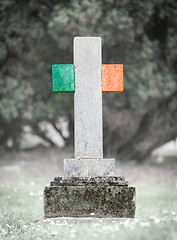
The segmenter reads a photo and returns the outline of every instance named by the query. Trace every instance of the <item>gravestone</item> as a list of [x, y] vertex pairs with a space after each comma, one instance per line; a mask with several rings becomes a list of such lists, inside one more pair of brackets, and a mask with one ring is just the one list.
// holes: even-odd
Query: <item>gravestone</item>
[[123, 92], [123, 66], [118, 64], [114, 65], [110, 64], [106, 65], [102, 65], [101, 46], [101, 38], [97, 37], [74, 37], [74, 64], [57, 64], [52, 66], [53, 92], [58, 93], [74, 93], [74, 119], [75, 141], [75, 153], [74, 158], [68, 159], [64, 159], [64, 177], [55, 177], [50, 186], [46, 186], [44, 190], [44, 213], [45, 217], [135, 217], [135, 187], [128, 187], [128, 182], [122, 177], [115, 176], [115, 160], [103, 158], [103, 139], [102, 116], [102, 92]]

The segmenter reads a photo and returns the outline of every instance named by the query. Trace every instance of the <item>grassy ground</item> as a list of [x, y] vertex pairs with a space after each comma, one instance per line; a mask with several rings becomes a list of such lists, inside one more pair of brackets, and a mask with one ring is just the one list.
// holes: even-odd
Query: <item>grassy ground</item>
[[[43, 190], [44, 186], [48, 180], [45, 176], [41, 175], [37, 177], [30, 172], [21, 171], [20, 180], [18, 186], [0, 186], [0, 239], [59, 239], [63, 240], [74, 239], [82, 239], [86, 240], [95, 239], [149, 239], [161, 240], [168, 239], [177, 239], [177, 178], [170, 169], [163, 171], [161, 175], [159, 168], [146, 165], [142, 166], [137, 166], [121, 165], [120, 167], [121, 171], [126, 171], [130, 175], [131, 185], [136, 186], [137, 192], [137, 203], [136, 218], [133, 220], [120, 220], [118, 223], [114, 218], [110, 222], [106, 222], [102, 219], [96, 220], [89, 222], [74, 222], [70, 220], [60, 220], [62, 221], [46, 220], [43, 219]], [[145, 176], [146, 177], [142, 178], [142, 170]], [[163, 178], [163, 174], [169, 178]], [[133, 175], [137, 175], [135, 180]]]

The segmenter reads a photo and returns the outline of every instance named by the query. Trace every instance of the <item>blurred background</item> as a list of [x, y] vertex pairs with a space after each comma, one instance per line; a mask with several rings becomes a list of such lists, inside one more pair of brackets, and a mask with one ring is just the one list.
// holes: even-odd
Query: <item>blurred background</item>
[[[76, 238], [93, 239], [96, 229], [100, 231], [96, 239], [116, 239], [118, 235], [123, 239], [131, 239], [134, 233], [134, 239], [165, 239], [176, 239], [177, 233], [177, 211], [176, 207], [177, 191], [177, 56], [177, 0], [169, 0], [67, 0], [0, 0], [0, 207], [0, 234], [3, 239], [50, 239], [59, 234], [56, 239], [73, 239], [73, 230]], [[34, 224], [39, 219], [43, 219], [43, 189], [54, 177], [63, 175], [63, 159], [74, 157], [74, 118], [73, 114], [74, 100], [73, 94], [52, 93], [51, 64], [73, 64], [73, 40], [74, 36], [100, 36], [102, 40], [102, 46], [103, 64], [119, 63], [124, 65], [124, 93], [109, 93], [103, 94], [104, 152], [104, 157], [116, 158], [116, 175], [124, 176], [137, 191], [136, 206], [136, 227], [133, 233], [134, 226], [128, 227], [127, 222], [124, 228], [118, 226], [113, 231], [113, 237], [111, 228], [94, 227], [88, 226], [87, 232], [84, 225], [75, 230], [75, 226], [61, 227], [57, 230], [55, 224], [47, 227]]]
[[[133, 160], [137, 162], [141, 162], [150, 157], [156, 156], [160, 162], [168, 155], [177, 158], [177, 147], [175, 141], [177, 134], [177, 36], [177, 2], [173, 0], [156, 0], [146, 1], [138, 0], [134, 1], [128, 0], [119, 1], [113, 0], [75, 0], [71, 1], [43, 0], [1, 0], [0, 5], [0, 145], [1, 157], [5, 152], [24, 151], [35, 148], [48, 149], [55, 146], [57, 150], [61, 149], [73, 156], [73, 133], [74, 129], [73, 120], [73, 94], [53, 94], [51, 88], [51, 65], [55, 63], [73, 63], [73, 37], [78, 36], [100, 36], [102, 40], [103, 63], [120, 63], [124, 65], [124, 92], [120, 94], [109, 93], [103, 95], [104, 145], [104, 156], [115, 157], [119, 160]], [[165, 148], [152, 151], [166, 143]]]

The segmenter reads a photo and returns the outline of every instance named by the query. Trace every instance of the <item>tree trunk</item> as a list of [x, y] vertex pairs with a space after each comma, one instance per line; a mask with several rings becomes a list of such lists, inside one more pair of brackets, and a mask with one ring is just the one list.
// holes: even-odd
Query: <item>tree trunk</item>
[[[106, 135], [105, 144], [106, 148], [106, 153], [115, 152], [119, 160], [124, 160], [135, 159], [138, 161], [142, 161], [147, 158], [153, 149], [171, 140], [176, 138], [177, 134], [177, 123], [176, 125], [177, 117], [177, 89], [171, 96], [167, 98], [162, 101], [154, 108], [148, 112], [141, 118], [136, 118], [133, 113], [134, 112], [129, 111], [129, 116], [127, 116], [127, 111], [123, 110], [118, 113], [118, 116], [121, 116], [122, 121], [115, 130], [112, 126], [107, 126], [109, 134], [104, 134]], [[108, 113], [108, 108], [106, 116], [109, 114], [112, 119], [113, 111]], [[131, 122], [128, 126], [127, 121]], [[126, 117], [129, 117], [128, 121]], [[110, 147], [111, 151], [108, 151]]]

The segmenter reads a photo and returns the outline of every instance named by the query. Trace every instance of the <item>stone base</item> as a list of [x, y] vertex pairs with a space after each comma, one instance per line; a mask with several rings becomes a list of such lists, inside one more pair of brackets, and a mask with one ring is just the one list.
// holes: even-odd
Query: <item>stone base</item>
[[56, 178], [51, 182], [51, 186], [46, 186], [44, 190], [44, 214], [46, 218], [63, 217], [82, 217], [123, 218], [133, 218], [135, 215], [135, 187], [128, 187], [128, 182], [121, 177], [94, 177], [92, 178], [74, 178], [70, 179]]

